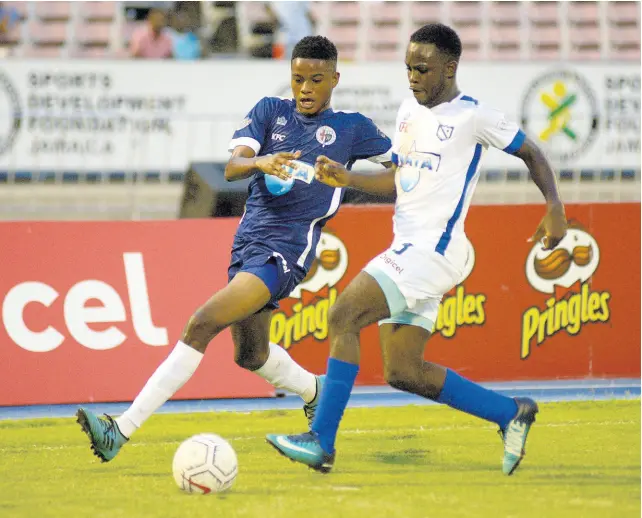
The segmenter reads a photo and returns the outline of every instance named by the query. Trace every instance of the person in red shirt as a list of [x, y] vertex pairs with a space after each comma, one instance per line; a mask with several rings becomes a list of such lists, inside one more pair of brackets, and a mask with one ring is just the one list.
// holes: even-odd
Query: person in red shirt
[[165, 32], [166, 22], [166, 18], [164, 12], [153, 8], [149, 13], [146, 24], [136, 29], [132, 35], [130, 46], [130, 55], [135, 58], [156, 59], [167, 59], [173, 57], [171, 37]]

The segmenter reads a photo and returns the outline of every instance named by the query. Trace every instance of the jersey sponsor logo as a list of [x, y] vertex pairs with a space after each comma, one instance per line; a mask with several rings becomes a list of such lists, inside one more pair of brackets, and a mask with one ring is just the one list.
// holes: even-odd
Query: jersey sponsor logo
[[521, 110], [521, 122], [525, 132], [537, 135], [541, 144], [552, 158], [564, 162], [576, 158], [587, 150], [596, 138], [599, 127], [599, 114], [597, 98], [595, 93], [587, 80], [575, 72], [563, 70], [544, 74], [531, 83], [523, 96]]
[[453, 126], [442, 125], [440, 124], [437, 129], [437, 137], [438, 137], [440, 141], [444, 141], [449, 140], [452, 136], [454, 130]]
[[598, 268], [600, 259], [600, 250], [596, 239], [576, 221], [571, 221], [566, 236], [554, 250], [544, 250], [542, 243], [536, 243], [528, 255], [525, 269], [527, 281], [535, 290], [548, 295], [543, 308], [536, 306], [526, 309], [522, 316], [521, 350], [520, 354], [521, 360], [530, 357], [533, 345], [540, 346], [548, 339], [564, 329], [571, 337], [579, 334], [583, 326], [588, 323], [607, 323], [610, 318], [609, 300], [612, 295], [607, 291], [592, 290], [592, 278]]
[[445, 338], [449, 339], [454, 337], [458, 329], [462, 327], [482, 326], [486, 320], [486, 314], [484, 305], [487, 299], [486, 295], [482, 293], [468, 293], [463, 283], [473, 271], [475, 263], [475, 252], [472, 244], [467, 238], [467, 259], [461, 279], [456, 287], [443, 297], [439, 309], [437, 321], [435, 325], [435, 332], [439, 333]]
[[276, 133], [272, 133], [272, 137], [271, 135], [272, 140], [280, 142], [282, 142], [284, 141], [286, 136], [283, 134]]
[[416, 144], [414, 141], [407, 153], [403, 148], [398, 155], [398, 177], [400, 186], [404, 192], [410, 192], [418, 185], [422, 171], [430, 171], [437, 172], [439, 168], [441, 160], [441, 155], [430, 152], [421, 152], [416, 150]]
[[246, 117], [239, 125], [236, 129], [236, 131], [239, 131], [243, 129], [251, 124], [252, 120], [251, 118]]
[[281, 116], [279, 116], [276, 120], [276, 125], [284, 126], [287, 124], [287, 120], [285, 117]]
[[333, 144], [336, 140], [337, 137], [334, 129], [328, 126], [322, 126], [317, 129], [316, 134], [316, 138], [319, 143], [324, 147]]
[[307, 275], [301, 284], [296, 287], [287, 299], [281, 302], [281, 308], [273, 313], [270, 332], [270, 340], [288, 349], [306, 338], [311, 337], [318, 341], [324, 341], [328, 335], [328, 315], [330, 307], [335, 304], [338, 294], [336, 286], [346, 273], [348, 265], [348, 253], [347, 248], [341, 239], [326, 229], [322, 233], [316, 251], [315, 258]]

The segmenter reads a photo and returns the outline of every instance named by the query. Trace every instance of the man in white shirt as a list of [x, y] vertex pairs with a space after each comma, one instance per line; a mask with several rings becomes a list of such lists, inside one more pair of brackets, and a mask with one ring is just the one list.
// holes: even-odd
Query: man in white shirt
[[406, 55], [409, 85], [414, 97], [403, 102], [399, 110], [393, 146], [393, 166], [382, 173], [368, 174], [347, 171], [342, 165], [323, 157], [317, 158], [316, 173], [318, 179], [332, 186], [347, 186], [378, 194], [397, 193], [394, 220], [394, 237], [392, 245], [368, 264], [338, 298], [329, 316], [331, 350], [325, 384], [311, 431], [300, 435], [267, 435], [268, 442], [284, 455], [322, 472], [330, 472], [334, 463], [336, 433], [358, 371], [360, 329], [379, 321], [386, 381], [395, 388], [413, 393], [498, 424], [504, 444], [503, 472], [510, 476], [521, 462], [528, 433], [538, 411], [537, 403], [527, 398], [510, 398], [484, 388], [448, 369], [423, 360], [425, 345], [433, 330], [442, 296], [462, 280], [468, 253], [464, 222], [478, 178], [480, 161], [488, 147], [493, 146], [522, 159], [547, 202], [547, 212], [532, 239], [542, 240], [546, 249], [553, 249], [565, 235], [567, 224], [554, 173], [542, 151], [513, 122], [506, 120], [503, 114], [460, 92], [456, 82], [456, 73], [461, 53], [461, 42], [455, 31], [443, 24], [429, 24], [412, 34]]

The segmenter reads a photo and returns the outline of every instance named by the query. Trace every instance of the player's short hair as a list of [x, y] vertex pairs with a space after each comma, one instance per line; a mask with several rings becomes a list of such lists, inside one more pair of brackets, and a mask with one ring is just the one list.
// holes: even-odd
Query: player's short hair
[[461, 58], [462, 48], [461, 40], [455, 30], [441, 23], [426, 24], [411, 35], [410, 41], [415, 43], [432, 44], [441, 52], [458, 61]]
[[338, 58], [338, 52], [336, 46], [327, 38], [323, 36], [306, 36], [297, 43], [293, 50], [291, 58], [293, 60], [297, 58], [308, 59], [314, 59], [331, 61], [336, 62]]

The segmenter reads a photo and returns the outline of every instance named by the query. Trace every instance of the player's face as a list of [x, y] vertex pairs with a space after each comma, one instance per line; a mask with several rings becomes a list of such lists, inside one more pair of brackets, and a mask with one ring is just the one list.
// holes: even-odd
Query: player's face
[[429, 107], [432, 107], [443, 102], [443, 96], [452, 82], [456, 68], [456, 62], [451, 60], [437, 49], [434, 44], [428, 44], [411, 42], [407, 48], [406, 59], [406, 66], [410, 88], [419, 104]]
[[314, 115], [328, 108], [332, 92], [339, 80], [339, 74], [336, 70], [336, 63], [331, 61], [312, 59], [295, 58], [291, 63], [291, 86], [296, 105], [297, 111], [305, 115]]

